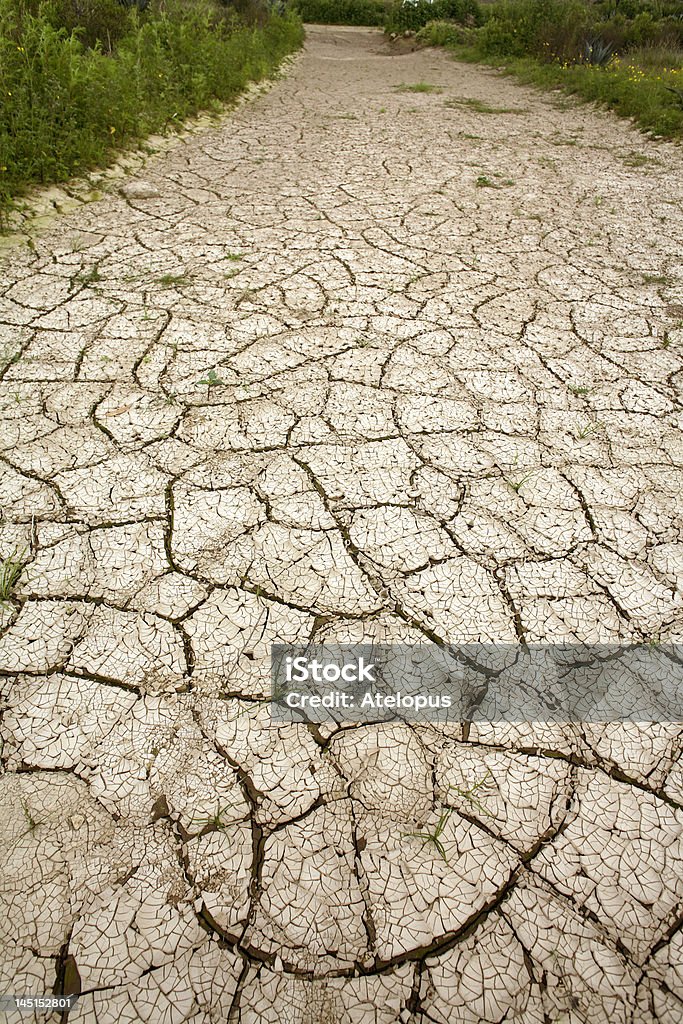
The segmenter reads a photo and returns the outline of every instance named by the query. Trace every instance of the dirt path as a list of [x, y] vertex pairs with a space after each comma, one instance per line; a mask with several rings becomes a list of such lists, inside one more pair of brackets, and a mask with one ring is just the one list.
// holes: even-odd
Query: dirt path
[[[37, 994], [78, 975], [85, 993], [69, 1022], [297, 1024], [680, 1022], [683, 1012], [681, 728], [675, 725], [412, 727], [402, 725], [329, 731], [269, 724], [269, 644], [317, 639], [604, 640], [681, 639], [681, 345], [683, 341], [683, 152], [647, 141], [624, 123], [428, 51], [391, 57], [370, 30], [313, 28], [295, 72], [222, 124], [155, 160], [120, 192], [68, 215], [5, 265], [0, 312], [1, 554], [30, 547], [34, 556], [1, 614], [0, 659], [5, 693], [1, 839], [5, 852], [0, 991]], [[435, 832], [446, 797], [452, 806], [438, 847], [409, 834]], [[476, 800], [459, 795], [483, 781]]]

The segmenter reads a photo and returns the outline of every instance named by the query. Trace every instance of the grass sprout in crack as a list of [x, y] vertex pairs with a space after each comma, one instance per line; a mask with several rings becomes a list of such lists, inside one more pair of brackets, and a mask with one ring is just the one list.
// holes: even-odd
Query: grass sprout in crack
[[234, 818], [226, 816], [231, 808], [217, 805], [215, 813], [192, 821], [192, 826], [200, 829], [197, 835], [204, 835], [210, 832], [219, 831], [224, 831], [229, 825], [234, 823]]
[[220, 378], [218, 376], [214, 368], [208, 371], [206, 378], [201, 379], [196, 383], [199, 385], [205, 385], [209, 388], [221, 386], [225, 386], [225, 382]]
[[15, 550], [12, 554], [8, 555], [0, 564], [0, 605], [9, 603], [25, 567], [24, 559], [26, 554], [26, 548], [20, 552]]
[[495, 814], [486, 808], [480, 800], [474, 796], [486, 783], [489, 778], [492, 778], [492, 774], [489, 768], [481, 779], [468, 789], [462, 789], [456, 786], [449, 786], [449, 792], [453, 791], [462, 799], [467, 801], [474, 808], [485, 815], [494, 818]]
[[428, 845], [432, 845], [446, 864], [448, 860], [446, 853], [441, 837], [448, 821], [453, 812], [453, 808], [444, 808], [441, 814], [438, 822], [432, 832], [423, 832], [423, 831], [404, 833], [405, 838], [414, 838], [420, 840], [423, 848]]

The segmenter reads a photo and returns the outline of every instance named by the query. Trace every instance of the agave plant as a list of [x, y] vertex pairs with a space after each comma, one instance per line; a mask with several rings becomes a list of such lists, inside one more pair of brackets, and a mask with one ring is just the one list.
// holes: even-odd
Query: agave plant
[[583, 45], [583, 58], [584, 62], [594, 66], [603, 66], [607, 65], [613, 54], [613, 46], [597, 35], [586, 39]]

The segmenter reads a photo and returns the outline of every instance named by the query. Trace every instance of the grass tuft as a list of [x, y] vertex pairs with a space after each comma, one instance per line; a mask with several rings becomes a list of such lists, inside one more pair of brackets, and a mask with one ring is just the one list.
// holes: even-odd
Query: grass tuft
[[421, 81], [416, 83], [402, 83], [395, 87], [395, 91], [402, 93], [439, 93], [443, 91], [442, 87]]
[[25, 568], [25, 564], [23, 560], [26, 553], [26, 549], [20, 552], [16, 550], [0, 563], [0, 605], [8, 603], [12, 598], [14, 591]]

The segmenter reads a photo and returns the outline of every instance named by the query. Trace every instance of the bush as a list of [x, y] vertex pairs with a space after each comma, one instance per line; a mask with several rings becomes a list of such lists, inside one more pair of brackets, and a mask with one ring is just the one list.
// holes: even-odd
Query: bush
[[0, 212], [27, 184], [63, 180], [77, 172], [106, 161], [120, 144], [160, 129], [170, 120], [179, 120], [199, 110], [236, 97], [251, 80], [260, 80], [273, 70], [287, 53], [301, 45], [303, 32], [299, 19], [292, 15], [272, 15], [262, 29], [241, 26], [213, 5], [188, 5], [177, 1], [141, 19], [135, 9], [128, 12], [130, 27], [111, 54], [85, 47], [77, 32], [55, 27], [51, 22], [52, 12], [42, 6], [36, 14], [18, 8], [14, 0], [0, 0]]
[[495, 6], [480, 33], [477, 44], [483, 54], [517, 56], [532, 55], [544, 59], [559, 57], [571, 59], [581, 52], [591, 24], [588, 7], [580, 0], [508, 0]]
[[463, 26], [449, 21], [430, 21], [416, 33], [416, 41], [427, 46], [451, 46], [467, 42], [471, 38], [470, 30]]
[[388, 33], [401, 33], [405, 31], [417, 31], [425, 26], [431, 21], [450, 21], [469, 26], [477, 26], [483, 24], [484, 16], [478, 0], [395, 0], [388, 12], [385, 28]]
[[386, 0], [294, 0], [293, 6], [304, 22], [323, 24], [341, 24], [361, 26], [380, 26], [384, 25], [388, 9]]

